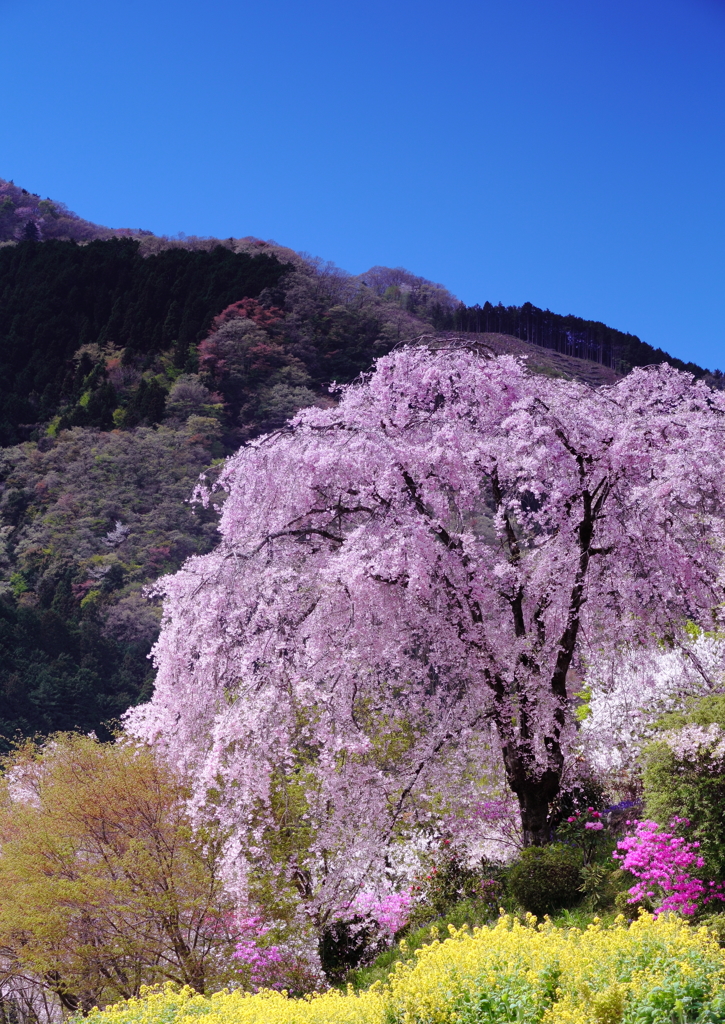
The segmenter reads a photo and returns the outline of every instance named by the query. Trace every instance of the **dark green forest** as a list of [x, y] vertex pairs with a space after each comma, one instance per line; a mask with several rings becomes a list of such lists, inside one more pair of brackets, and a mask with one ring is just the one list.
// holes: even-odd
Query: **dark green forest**
[[[41, 241], [24, 231], [22, 239], [0, 245], [0, 743], [6, 748], [15, 736], [78, 728], [107, 736], [121, 713], [150, 693], [154, 669], [148, 655], [158, 631], [160, 607], [147, 588], [155, 579], [178, 568], [189, 555], [209, 551], [216, 539], [216, 511], [189, 503], [200, 473], [212, 474], [222, 459], [252, 437], [279, 428], [301, 407], [334, 402], [329, 383], [350, 381], [399, 343], [462, 332], [495, 342], [498, 350], [518, 351], [512, 338], [532, 343], [532, 366], [544, 373], [579, 373], [584, 379], [603, 380], [587, 368], [599, 363], [611, 375], [663, 359], [684, 366], [636, 338], [597, 324], [531, 307], [463, 307], [443, 288], [403, 271], [379, 267], [356, 278], [268, 243], [246, 240], [188, 245], [131, 237]], [[719, 386], [721, 376], [688, 364], [687, 369]], [[572, 357], [566, 364], [546, 352]]]
[[[145, 259], [140, 255], [138, 240], [117, 239], [80, 245], [70, 241], [23, 242], [0, 250], [0, 444], [15, 444], [29, 425], [51, 419], [62, 405], [71, 407], [66, 416], [67, 425], [110, 427], [119, 398], [108, 376], [93, 366], [87, 354], [73, 365], [73, 354], [91, 343], [123, 350], [123, 365], [147, 368], [156, 353], [170, 350], [173, 366], [184, 368], [195, 345], [208, 330], [213, 316], [242, 296], [258, 296], [263, 289], [275, 286], [288, 268], [269, 255], [250, 256], [217, 246], [211, 253], [171, 249]], [[151, 394], [135, 398], [139, 420], [156, 421], [161, 418], [160, 399]], [[90, 387], [92, 400], [79, 407], [79, 400]], [[86, 380], [95, 368], [95, 379]]]

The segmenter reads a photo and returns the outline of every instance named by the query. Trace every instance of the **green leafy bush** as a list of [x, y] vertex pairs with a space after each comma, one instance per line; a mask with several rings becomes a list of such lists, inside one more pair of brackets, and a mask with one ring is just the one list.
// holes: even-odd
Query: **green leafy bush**
[[582, 861], [580, 852], [558, 844], [542, 847], [531, 847], [523, 851], [518, 861], [509, 870], [507, 876], [508, 891], [524, 909], [540, 918], [561, 908], [572, 907], [581, 900]]
[[715, 880], [725, 880], [725, 696], [711, 696], [694, 700], [686, 712], [666, 716], [661, 720], [658, 740], [649, 747], [645, 755], [644, 788], [646, 816], [665, 825], [675, 817], [689, 821], [687, 837], [700, 843], [700, 851], [705, 858], [707, 871]]
[[501, 872], [493, 866], [484, 862], [475, 866], [470, 865], [464, 855], [444, 841], [441, 851], [431, 864], [428, 870], [417, 878], [412, 890], [417, 901], [409, 920], [409, 926], [414, 928], [445, 916], [463, 901], [477, 906], [484, 919], [497, 918], [504, 890], [497, 875]]
[[616, 903], [620, 893], [629, 898], [629, 888], [632, 883], [631, 876], [619, 868], [611, 866], [615, 862], [610, 860], [609, 863], [594, 862], [583, 866], [581, 873], [582, 880], [580, 890], [584, 897], [587, 906], [594, 911], [600, 911], [616, 907], [620, 909], [626, 909], [628, 916], [632, 916], [630, 904]]

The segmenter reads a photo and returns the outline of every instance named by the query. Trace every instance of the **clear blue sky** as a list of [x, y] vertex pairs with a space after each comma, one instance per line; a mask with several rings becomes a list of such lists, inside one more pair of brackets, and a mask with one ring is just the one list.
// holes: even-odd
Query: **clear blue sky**
[[375, 264], [400, 266], [444, 284], [466, 302], [525, 302], [604, 321], [702, 365], [725, 366], [725, 0], [369, 0], [364, 5], [337, 0], [0, 0], [0, 83], [4, 100], [0, 117], [0, 175], [104, 225], [221, 236], [258, 235], [328, 259], [356, 274]]

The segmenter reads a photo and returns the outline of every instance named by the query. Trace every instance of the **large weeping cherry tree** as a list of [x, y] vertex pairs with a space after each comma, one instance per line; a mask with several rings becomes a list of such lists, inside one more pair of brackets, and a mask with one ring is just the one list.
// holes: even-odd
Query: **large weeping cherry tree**
[[371, 376], [342, 390], [337, 408], [305, 410], [284, 430], [251, 443], [228, 461], [218, 483], [229, 492], [222, 515], [220, 547], [161, 582], [166, 617], [155, 653], [158, 672], [153, 700], [129, 714], [130, 730], [163, 745], [196, 781], [197, 800], [237, 830], [239, 859], [260, 856], [266, 827], [279, 810], [280, 780], [294, 778], [310, 827], [303, 856], [291, 855], [285, 869], [320, 920], [375, 872], [396, 826], [416, 800], [450, 796], [477, 756], [493, 748], [520, 809], [525, 845], [546, 843], [573, 736], [573, 694], [589, 659], [618, 648], [676, 642], [689, 620], [712, 629], [722, 603], [724, 397], [667, 366], [635, 371], [615, 385], [601, 388], [534, 375], [519, 361], [451, 345], [440, 350], [412, 346], [379, 360]]

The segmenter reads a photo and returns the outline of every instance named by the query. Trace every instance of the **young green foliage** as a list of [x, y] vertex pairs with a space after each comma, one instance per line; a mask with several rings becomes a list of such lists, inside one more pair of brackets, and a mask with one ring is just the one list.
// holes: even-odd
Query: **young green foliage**
[[220, 879], [221, 835], [210, 826], [194, 833], [184, 804], [187, 793], [167, 766], [150, 749], [128, 743], [102, 744], [92, 738], [60, 733], [41, 746], [28, 742], [5, 759], [0, 802], [0, 947], [10, 951], [16, 972], [53, 992], [68, 1011], [84, 1010], [138, 994], [141, 985], [170, 980], [201, 992], [222, 985], [232, 973], [229, 966], [233, 943], [233, 907]]
[[647, 815], [664, 825], [674, 818], [686, 819], [689, 823], [687, 838], [698, 842], [709, 873], [718, 880], [725, 880], [725, 742], [725, 696], [713, 696], [695, 700], [685, 712], [664, 716], [657, 741], [646, 752], [644, 779], [644, 791]]

